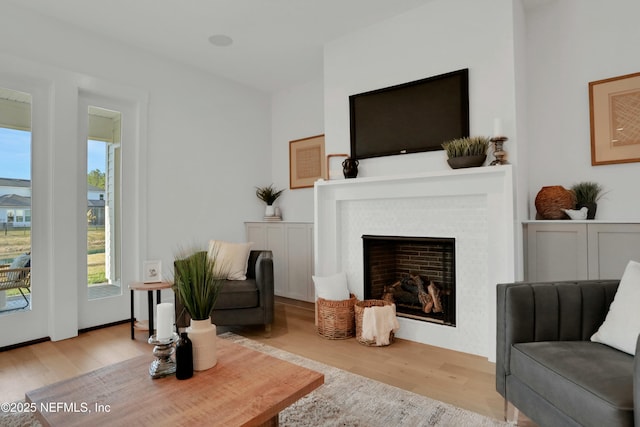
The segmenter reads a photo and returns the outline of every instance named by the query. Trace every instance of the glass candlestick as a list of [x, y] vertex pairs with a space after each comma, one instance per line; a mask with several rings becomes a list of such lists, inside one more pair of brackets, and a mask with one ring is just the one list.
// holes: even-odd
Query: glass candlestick
[[179, 337], [176, 333], [173, 333], [171, 337], [158, 340], [157, 335], [153, 335], [148, 339], [148, 343], [154, 345], [153, 354], [156, 358], [151, 364], [149, 368], [149, 373], [152, 378], [161, 378], [170, 375], [175, 374], [176, 370], [176, 364], [172, 356], [175, 352], [174, 344], [176, 343]]
[[493, 155], [494, 153], [495, 160], [490, 163], [490, 165], [502, 165], [507, 163], [505, 160], [506, 153], [503, 148], [503, 143], [509, 139], [503, 136], [497, 136], [490, 139], [490, 140], [494, 145], [494, 150]]

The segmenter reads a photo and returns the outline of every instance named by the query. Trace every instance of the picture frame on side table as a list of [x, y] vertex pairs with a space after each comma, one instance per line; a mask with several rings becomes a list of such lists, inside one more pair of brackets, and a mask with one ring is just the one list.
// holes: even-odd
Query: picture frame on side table
[[158, 283], [162, 281], [162, 265], [160, 260], [148, 260], [143, 262], [143, 283]]
[[312, 187], [317, 179], [326, 179], [326, 160], [325, 153], [324, 134], [311, 137], [290, 141], [289, 148], [290, 170], [290, 188], [294, 189], [301, 188]]
[[589, 84], [590, 119], [591, 135], [591, 157], [593, 166], [621, 163], [640, 162], [640, 72], [591, 82]]

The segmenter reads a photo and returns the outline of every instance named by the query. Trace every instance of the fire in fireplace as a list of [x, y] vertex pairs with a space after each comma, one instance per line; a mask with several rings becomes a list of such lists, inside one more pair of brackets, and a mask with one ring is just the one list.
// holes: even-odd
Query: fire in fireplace
[[363, 235], [364, 281], [364, 295], [366, 299], [382, 299], [395, 303], [397, 316], [455, 326], [455, 238], [381, 236]]

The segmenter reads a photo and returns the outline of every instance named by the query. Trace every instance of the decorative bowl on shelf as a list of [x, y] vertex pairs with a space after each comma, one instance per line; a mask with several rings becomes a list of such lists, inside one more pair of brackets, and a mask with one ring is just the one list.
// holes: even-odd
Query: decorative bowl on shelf
[[465, 156], [455, 157], [447, 159], [449, 166], [453, 169], [474, 167], [478, 167], [483, 165], [486, 159], [486, 155], [475, 155], [473, 156]]

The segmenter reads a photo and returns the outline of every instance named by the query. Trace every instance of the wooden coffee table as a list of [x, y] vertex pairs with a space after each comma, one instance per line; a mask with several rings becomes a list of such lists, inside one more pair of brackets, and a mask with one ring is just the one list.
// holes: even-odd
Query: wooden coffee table
[[217, 365], [209, 370], [194, 372], [194, 376], [187, 380], [178, 380], [173, 376], [153, 380], [149, 375], [148, 368], [153, 359], [150, 345], [149, 356], [141, 356], [96, 370], [83, 375], [46, 386], [26, 393], [26, 401], [35, 404], [39, 421], [45, 426], [99, 426], [103, 425], [158, 426], [193, 426], [197, 425], [246, 426], [277, 425], [279, 412], [324, 383], [324, 375], [228, 341], [217, 338]]

